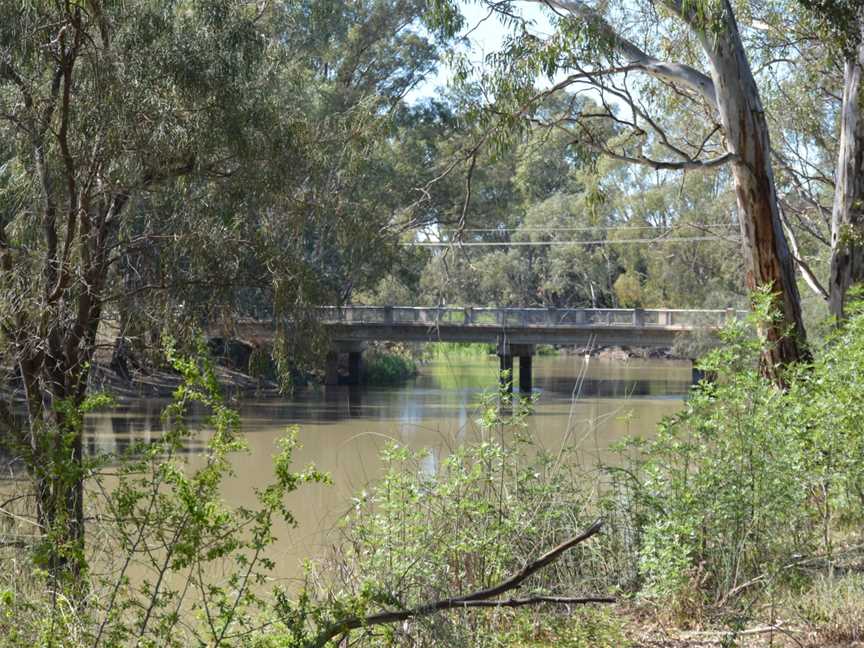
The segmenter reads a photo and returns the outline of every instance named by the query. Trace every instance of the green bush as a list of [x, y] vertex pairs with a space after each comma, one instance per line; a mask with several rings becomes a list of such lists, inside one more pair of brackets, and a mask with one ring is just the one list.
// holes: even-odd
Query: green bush
[[[166, 430], [153, 442], [141, 443], [118, 455], [104, 455], [88, 460], [88, 539], [85, 568], [76, 582], [56, 581], [40, 568], [41, 545], [54, 541], [50, 535], [35, 547], [7, 544], [0, 555], [0, 634], [4, 646], [141, 646], [236, 645], [240, 636], [248, 646], [265, 639], [260, 630], [272, 626], [271, 608], [260, 593], [274, 565], [268, 551], [274, 540], [273, 527], [277, 519], [293, 527], [295, 520], [285, 504], [286, 496], [308, 482], [324, 482], [328, 478], [312, 468], [295, 473], [290, 467], [296, 436], [291, 430], [273, 450], [273, 480], [256, 494], [255, 507], [231, 507], [222, 500], [221, 484], [232, 472], [230, 457], [247, 447], [239, 431], [239, 413], [226, 406], [219, 393], [213, 369], [200, 348], [198, 358], [182, 358], [169, 348], [168, 359], [184, 380], [162, 415]], [[208, 414], [204, 423], [210, 434], [204, 440], [186, 422], [191, 408], [202, 407]], [[188, 449], [199, 443], [200, 459], [190, 466]], [[77, 425], [83, 424], [84, 407], [76, 412]]]
[[424, 358], [431, 359], [446, 360], [479, 358], [483, 358], [496, 353], [495, 344], [477, 343], [436, 342], [427, 344], [424, 350]]
[[[651, 441], [631, 440], [620, 447], [621, 466], [610, 468], [614, 485], [605, 505], [618, 522], [618, 536], [630, 536], [638, 587], [644, 596], [662, 602], [664, 609], [681, 619], [697, 619], [704, 609], [742, 603], [796, 577], [795, 562], [798, 556], [822, 552], [830, 559], [834, 545], [862, 515], [864, 475], [864, 405], [860, 396], [864, 387], [864, 314], [857, 310], [843, 330], [839, 332], [811, 366], [788, 367], [785, 390], [760, 375], [758, 360], [762, 345], [745, 324], [733, 323], [723, 332], [723, 344], [701, 362], [701, 368], [717, 377], [694, 388], [682, 412], [664, 421]], [[769, 316], [766, 297], [750, 324]]]
[[[344, 538], [331, 573], [338, 582], [332, 589], [374, 592], [374, 597], [397, 609], [411, 609], [430, 601], [455, 597], [499, 583], [550, 548], [577, 534], [593, 520], [583, 476], [574, 474], [569, 455], [545, 452], [528, 437], [524, 424], [526, 402], [517, 402], [512, 413], [500, 412], [497, 398], [484, 403], [479, 421], [487, 440], [458, 447], [445, 457], [390, 444], [383, 453], [385, 469], [382, 479], [357, 498], [343, 530]], [[455, 646], [531, 645], [514, 641], [524, 614], [503, 609], [454, 611], [387, 630], [382, 645]], [[576, 586], [583, 592], [605, 592], [604, 585], [586, 565], [594, 548], [591, 543], [576, 548], [531, 578], [518, 595], [568, 595]], [[557, 627], [547, 638], [558, 637], [564, 646], [590, 645], [576, 641], [580, 632], [588, 637], [595, 625], [602, 634], [604, 625], [586, 616], [582, 625], [561, 623], [555, 611], [545, 610], [543, 626]]]
[[373, 349], [365, 354], [363, 365], [364, 382], [370, 385], [378, 386], [398, 384], [416, 376], [418, 372], [417, 362], [403, 349], [395, 349]]

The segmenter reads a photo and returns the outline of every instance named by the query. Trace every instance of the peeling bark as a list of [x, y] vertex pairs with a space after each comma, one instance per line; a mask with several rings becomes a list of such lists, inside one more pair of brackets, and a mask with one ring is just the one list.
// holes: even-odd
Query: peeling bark
[[864, 87], [861, 82], [864, 69], [864, 15], [860, 21], [861, 41], [847, 57], [844, 68], [844, 88], [841, 112], [840, 137], [831, 225], [831, 257], [829, 287], [829, 309], [831, 314], [839, 319], [843, 319], [848, 290], [854, 284], [864, 281], [864, 120], [861, 113], [864, 100]]
[[700, 30], [700, 40], [711, 62], [720, 115], [728, 150], [737, 156], [732, 168], [741, 228], [747, 287], [751, 289], [767, 286], [776, 294], [776, 306], [782, 315], [779, 323], [765, 323], [762, 332], [771, 347], [764, 352], [763, 365], [765, 372], [776, 378], [783, 365], [809, 359], [796, 279], [794, 261], [783, 230], [776, 187], [771, 164], [771, 148], [768, 127], [757, 86], [746, 56], [732, 8], [726, 1], [723, 12], [723, 28], [710, 33]]
[[679, 0], [657, 0], [684, 21], [698, 38], [712, 65], [710, 77], [687, 65], [659, 61], [625, 38], [598, 12], [581, 0], [533, 0], [583, 19], [634, 67], [663, 82], [696, 93], [719, 114], [731, 162], [741, 227], [747, 286], [752, 289], [767, 286], [776, 294], [776, 305], [781, 317], [777, 322], [766, 323], [761, 332], [770, 345], [763, 358], [764, 371], [782, 383], [780, 373], [784, 365], [809, 359], [796, 279], [794, 259], [784, 234], [775, 182], [771, 165], [771, 148], [768, 127], [756, 82], [745, 52], [731, 4], [724, 0], [718, 24], [709, 25], [706, 17], [687, 9]]

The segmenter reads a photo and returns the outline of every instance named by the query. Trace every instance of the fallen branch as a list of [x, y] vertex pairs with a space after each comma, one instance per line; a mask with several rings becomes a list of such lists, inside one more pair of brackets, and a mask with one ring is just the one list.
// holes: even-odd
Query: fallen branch
[[602, 520], [598, 520], [580, 534], [558, 545], [524, 567], [511, 577], [494, 586], [457, 597], [443, 599], [409, 609], [382, 612], [364, 617], [350, 617], [336, 621], [320, 632], [311, 645], [320, 648], [336, 637], [346, 634], [352, 630], [361, 628], [394, 623], [453, 609], [477, 608], [512, 607], [542, 604], [575, 605], [594, 603], [614, 603], [615, 599], [611, 597], [584, 597], [580, 598], [540, 596], [502, 600], [494, 598], [506, 592], [519, 588], [526, 579], [558, 559], [564, 552], [594, 536], [601, 530]]
[[774, 625], [758, 627], [736, 631], [736, 630], [698, 631], [688, 632], [683, 635], [684, 638], [714, 638], [737, 637], [750, 636], [775, 632], [793, 633], [802, 631], [787, 627], [782, 623], [778, 623]]

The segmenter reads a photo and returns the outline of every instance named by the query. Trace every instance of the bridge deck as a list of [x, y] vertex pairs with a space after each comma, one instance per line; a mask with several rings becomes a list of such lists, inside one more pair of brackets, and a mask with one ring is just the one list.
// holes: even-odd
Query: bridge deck
[[558, 309], [548, 308], [423, 307], [380, 306], [352, 306], [348, 307], [323, 307], [318, 309], [320, 322], [327, 324], [360, 325], [371, 324], [394, 326], [442, 326], [517, 328], [592, 328], [599, 327], [650, 328], [672, 330], [717, 329], [729, 319], [742, 316], [743, 312], [730, 310], [638, 309]]
[[350, 345], [373, 340], [436, 342], [483, 342], [501, 345], [574, 344], [617, 345], [649, 347], [668, 347], [673, 345], [677, 336], [686, 336], [698, 331], [715, 331], [731, 318], [741, 317], [743, 313], [730, 310], [624, 309], [473, 308], [382, 307], [322, 307], [319, 318], [336, 344], [347, 349]]

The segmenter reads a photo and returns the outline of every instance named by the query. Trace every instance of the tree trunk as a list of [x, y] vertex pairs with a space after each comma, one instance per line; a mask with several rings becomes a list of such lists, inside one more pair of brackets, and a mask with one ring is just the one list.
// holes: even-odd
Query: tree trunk
[[757, 86], [747, 59], [731, 6], [726, 1], [723, 28], [701, 33], [702, 43], [711, 60], [718, 107], [728, 150], [736, 156], [732, 168], [742, 236], [747, 286], [751, 289], [768, 286], [772, 290], [780, 317], [778, 321], [765, 323], [762, 332], [770, 345], [763, 355], [763, 370], [773, 378], [780, 379], [779, 372], [784, 365], [809, 359], [793, 260], [782, 227], [775, 183], [771, 166], [769, 132]]
[[28, 354], [22, 351], [19, 362], [25, 387], [29, 424], [29, 437], [26, 441], [27, 463], [33, 483], [37, 522], [43, 542], [39, 554], [41, 563], [55, 582], [63, 582], [77, 587], [86, 564], [84, 557], [84, 507], [83, 430], [75, 411], [83, 402], [83, 392], [70, 389], [69, 372], [42, 353]]
[[840, 138], [835, 184], [835, 193], [832, 213], [831, 254], [829, 290], [829, 308], [831, 315], [843, 319], [847, 292], [851, 286], [864, 280], [864, 121], [861, 114], [864, 101], [864, 88], [861, 83], [864, 66], [864, 16], [860, 24], [862, 40], [855, 49], [847, 55], [844, 73], [844, 88], [841, 113]]

